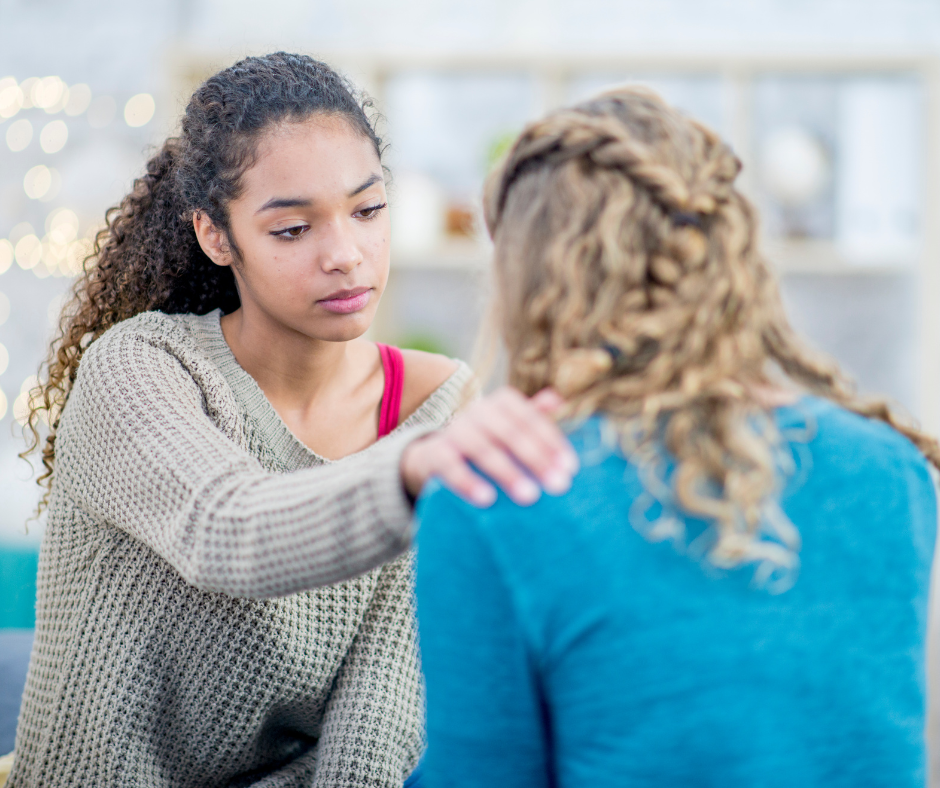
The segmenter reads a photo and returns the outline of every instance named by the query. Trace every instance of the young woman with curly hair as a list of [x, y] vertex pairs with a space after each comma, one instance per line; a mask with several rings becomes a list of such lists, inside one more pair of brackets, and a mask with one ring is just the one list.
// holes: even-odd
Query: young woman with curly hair
[[380, 142], [362, 103], [344, 80], [322, 62], [280, 53], [242, 61], [207, 80], [189, 101], [179, 136], [167, 141], [119, 207], [113, 209], [64, 318], [42, 388], [34, 397], [30, 425], [51, 427], [43, 454], [49, 482], [48, 523], [40, 556], [36, 634], [17, 733], [11, 788], [61, 786], [402, 786], [417, 764], [423, 748], [422, 685], [415, 648], [410, 558], [411, 501], [432, 474], [479, 504], [491, 503], [495, 492], [470, 463], [527, 503], [539, 496], [526, 468], [550, 490], [563, 491], [577, 462], [560, 431], [540, 412], [555, 405], [550, 393], [533, 402], [507, 389], [476, 402], [452, 420], [470, 376], [467, 366], [442, 357], [379, 346], [363, 339], [389, 276], [389, 229]]
[[504, 498], [485, 511], [472, 509], [443, 489], [427, 497], [420, 512], [417, 589], [422, 653], [428, 692], [428, 749], [425, 777], [429, 786], [571, 787], [684, 786], [923, 786], [925, 777], [925, 638], [928, 586], [938, 512], [929, 466], [940, 462], [937, 442], [896, 418], [882, 401], [859, 398], [834, 363], [808, 348], [789, 327], [773, 277], [759, 253], [756, 211], [733, 185], [741, 164], [716, 135], [644, 91], [621, 89], [551, 115], [527, 127], [487, 186], [486, 218], [496, 246], [497, 310], [512, 382], [525, 393], [553, 385], [567, 399], [563, 410], [583, 467], [568, 494], [523, 509]]

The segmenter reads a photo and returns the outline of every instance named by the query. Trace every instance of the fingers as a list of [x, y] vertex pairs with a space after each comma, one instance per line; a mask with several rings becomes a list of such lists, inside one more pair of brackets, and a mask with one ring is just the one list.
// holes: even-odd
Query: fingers
[[467, 462], [461, 457], [456, 461], [436, 474], [445, 486], [471, 503], [481, 508], [487, 508], [495, 502], [497, 495], [495, 488], [471, 470]]
[[530, 400], [514, 389], [506, 387], [475, 403], [440, 432], [412, 443], [402, 455], [401, 474], [406, 487], [412, 495], [417, 495], [426, 481], [433, 476], [439, 477], [447, 487], [477, 506], [487, 507], [496, 499], [495, 489], [475, 472], [472, 465], [491, 479], [519, 505], [530, 505], [538, 499], [541, 491], [533, 477], [551, 494], [562, 494], [570, 488], [572, 477], [579, 467], [577, 455], [561, 430], [546, 414], [556, 409], [562, 400], [555, 391], [545, 390]]
[[[459, 451], [466, 459], [495, 482], [501, 488], [517, 503], [525, 506], [533, 503], [540, 497], [540, 489], [517, 463], [498, 436], [498, 425], [491, 424], [482, 425], [469, 421], [456, 425], [451, 437]], [[498, 422], [501, 414], [492, 414]]]
[[549, 388], [545, 388], [534, 395], [530, 400], [533, 406], [542, 413], [550, 416], [564, 404], [564, 399], [553, 389]]
[[[487, 416], [487, 424], [499, 425], [499, 437], [508, 449], [519, 459], [523, 466], [544, 483], [546, 475], [553, 470], [570, 477], [577, 471], [579, 464], [577, 456], [566, 437], [556, 423], [545, 414], [541, 407], [548, 407], [561, 400], [553, 390], [546, 389], [536, 395], [538, 401], [527, 399], [514, 389], [507, 387], [494, 392]], [[483, 405], [485, 400], [478, 404]]]
[[451, 490], [478, 507], [485, 508], [493, 504], [497, 496], [495, 488], [472, 470], [463, 455], [445, 433], [439, 433], [417, 440], [406, 447], [402, 455], [400, 469], [402, 480], [409, 493], [416, 498], [420, 493], [425, 483], [432, 477], [437, 477]]

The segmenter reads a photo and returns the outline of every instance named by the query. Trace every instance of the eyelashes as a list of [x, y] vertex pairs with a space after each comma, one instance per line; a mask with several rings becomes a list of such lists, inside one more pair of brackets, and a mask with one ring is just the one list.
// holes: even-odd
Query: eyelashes
[[[271, 235], [289, 242], [294, 241], [299, 239], [309, 231], [310, 226], [305, 224], [288, 227], [277, 231], [270, 232]], [[354, 214], [365, 221], [372, 221], [381, 211], [387, 207], [387, 202], [364, 208]]]
[[363, 219], [369, 220], [373, 219], [381, 210], [387, 207], [387, 203], [383, 203], [365, 208], [358, 212], [360, 214], [364, 214], [368, 213], [368, 215], [363, 215]]

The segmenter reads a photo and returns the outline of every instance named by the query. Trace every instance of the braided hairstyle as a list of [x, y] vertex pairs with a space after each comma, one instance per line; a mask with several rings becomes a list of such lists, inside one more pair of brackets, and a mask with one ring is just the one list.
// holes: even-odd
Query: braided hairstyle
[[226, 314], [238, 308], [240, 301], [231, 268], [214, 265], [200, 248], [193, 226], [193, 213], [204, 212], [224, 233], [237, 265], [239, 257], [229, 223], [228, 204], [240, 194], [242, 174], [254, 164], [261, 136], [278, 123], [300, 122], [318, 113], [343, 118], [355, 132], [372, 142], [380, 160], [383, 145], [374, 128], [370, 101], [363, 99], [348, 81], [324, 63], [305, 56], [280, 52], [265, 56], [245, 58], [208, 79], [192, 95], [182, 119], [180, 136], [170, 138], [147, 163], [145, 172], [120, 204], [106, 211], [106, 227], [97, 234], [92, 254], [86, 259], [69, 304], [64, 308], [44, 371], [44, 381], [31, 392], [26, 428], [33, 439], [22, 456], [26, 456], [41, 443], [40, 427], [45, 423], [49, 429], [42, 452], [44, 471], [38, 482], [49, 490], [54, 465], [56, 429], [78, 371], [80, 360], [87, 346], [115, 324], [146, 311], [205, 314], [219, 307]]
[[[834, 361], [807, 347], [788, 325], [775, 280], [758, 251], [756, 210], [733, 185], [742, 164], [714, 132], [674, 110], [652, 93], [639, 89], [619, 89], [550, 115], [526, 128], [486, 186], [485, 217], [494, 243], [498, 290], [497, 317], [508, 352], [510, 382], [529, 395], [551, 385], [566, 397], [565, 415], [580, 417], [603, 411], [637, 457], [649, 457], [653, 443], [665, 447], [675, 463], [669, 490], [683, 510], [716, 523], [717, 536], [708, 556], [722, 567], [755, 560], [794, 566], [800, 537], [779, 508], [780, 438], [755, 392], [784, 375], [798, 385], [862, 415], [884, 421], [910, 439], [939, 468], [940, 448], [934, 439], [899, 419], [883, 400], [862, 399]], [[769, 531], [777, 539], [758, 538]]]

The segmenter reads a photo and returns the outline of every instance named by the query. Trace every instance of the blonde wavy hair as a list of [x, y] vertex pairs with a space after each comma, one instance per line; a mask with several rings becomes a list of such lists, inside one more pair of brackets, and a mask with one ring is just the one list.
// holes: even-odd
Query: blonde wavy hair
[[566, 398], [565, 416], [579, 418], [602, 411], [633, 453], [655, 444], [667, 450], [674, 464], [669, 486], [681, 510], [716, 524], [708, 558], [723, 568], [753, 561], [792, 566], [799, 550], [799, 535], [779, 508], [781, 440], [758, 393], [788, 382], [866, 417], [883, 421], [911, 440], [934, 465], [940, 467], [938, 442], [897, 416], [883, 399], [862, 398], [834, 361], [806, 346], [789, 326], [774, 278], [758, 249], [758, 219], [753, 205], [733, 186], [742, 164], [714, 132], [670, 107], [652, 92], [625, 87], [554, 113], [527, 127], [487, 183], [484, 208], [487, 225], [494, 242], [497, 289], [496, 319], [507, 349], [510, 383], [528, 394], [553, 386]]

